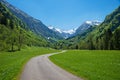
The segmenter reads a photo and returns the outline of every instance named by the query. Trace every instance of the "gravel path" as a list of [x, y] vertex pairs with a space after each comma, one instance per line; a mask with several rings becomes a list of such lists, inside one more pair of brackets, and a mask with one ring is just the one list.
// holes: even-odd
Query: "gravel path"
[[51, 54], [47, 54], [32, 58], [26, 65], [21, 75], [21, 76], [20, 80], [83, 80], [79, 78], [64, 70], [52, 63], [48, 58], [49, 56], [65, 52], [66, 51], [62, 51], [62, 52], [53, 53]]

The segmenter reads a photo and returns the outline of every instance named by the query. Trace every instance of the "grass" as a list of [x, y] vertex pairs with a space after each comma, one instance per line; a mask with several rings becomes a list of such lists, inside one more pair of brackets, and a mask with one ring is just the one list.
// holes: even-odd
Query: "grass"
[[31, 47], [31, 49], [29, 46], [29, 48], [21, 50], [22, 51], [12, 52], [0, 52], [0, 80], [20, 80], [18, 79], [21, 72], [26, 62], [31, 58], [35, 56], [44, 54], [48, 53], [57, 52], [57, 50], [55, 50], [48, 48]]
[[50, 59], [56, 64], [66, 70], [80, 77], [81, 77], [86, 80], [120, 80], [120, 51], [102, 51], [98, 50], [97, 52], [97, 50], [93, 51], [85, 50], [71, 50], [62, 54], [59, 54], [51, 56]]

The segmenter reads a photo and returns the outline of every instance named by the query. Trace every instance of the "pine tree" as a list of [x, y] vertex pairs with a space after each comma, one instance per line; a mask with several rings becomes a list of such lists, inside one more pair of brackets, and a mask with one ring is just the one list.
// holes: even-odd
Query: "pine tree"
[[120, 50], [120, 28], [118, 29], [116, 29], [115, 33], [114, 31], [113, 41], [114, 45], [114, 49]]
[[110, 41], [112, 38], [112, 33], [110, 29], [107, 30], [106, 29], [103, 37], [103, 49], [108, 50], [109, 49]]

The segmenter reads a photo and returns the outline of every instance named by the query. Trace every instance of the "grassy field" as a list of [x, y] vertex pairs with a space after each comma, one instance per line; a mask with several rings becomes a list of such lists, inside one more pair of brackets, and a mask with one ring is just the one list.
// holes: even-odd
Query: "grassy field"
[[49, 58], [56, 64], [70, 72], [80, 77], [81, 77], [86, 80], [120, 80], [120, 51], [103, 51], [97, 50], [99, 51], [95, 50], [97, 51], [81, 50], [82, 51], [78, 50], [79, 51], [75, 50], [71, 51], [73, 50], [66, 52], [66, 53], [54, 55]]
[[35, 56], [47, 53], [56, 52], [58, 51], [48, 48], [43, 48], [31, 47], [30, 49], [30, 47], [26, 49], [21, 50], [23, 51], [11, 52], [0, 52], [0, 80], [18, 80], [18, 79], [23, 67], [24, 67], [24, 64], [31, 58]]

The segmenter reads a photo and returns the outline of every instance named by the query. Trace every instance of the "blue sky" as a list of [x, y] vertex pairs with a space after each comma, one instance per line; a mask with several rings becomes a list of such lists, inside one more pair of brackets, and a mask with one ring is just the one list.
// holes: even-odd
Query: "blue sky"
[[89, 20], [98, 20], [103, 21], [106, 15], [110, 13], [120, 5], [120, 0], [6, 0], [16, 7], [22, 10], [33, 17], [38, 19], [42, 21], [44, 24], [48, 26], [51, 25], [58, 28], [65, 30], [67, 30], [79, 27], [84, 21]]

